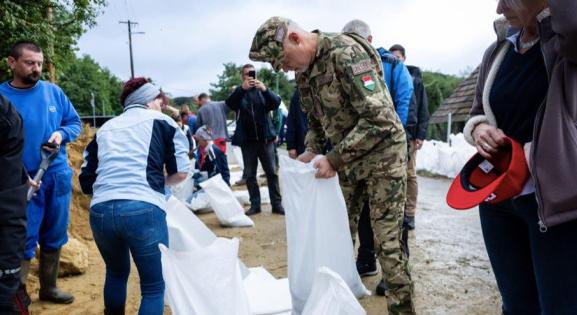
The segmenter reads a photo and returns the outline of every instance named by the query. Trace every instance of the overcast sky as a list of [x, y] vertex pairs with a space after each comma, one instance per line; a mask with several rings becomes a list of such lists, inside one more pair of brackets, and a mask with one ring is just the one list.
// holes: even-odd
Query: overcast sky
[[[224, 62], [249, 63], [248, 53], [253, 36], [257, 28], [268, 18], [276, 15], [290, 18], [308, 30], [319, 29], [326, 32], [338, 32], [346, 22], [355, 18], [362, 19], [370, 25], [374, 37], [373, 45], [387, 48], [394, 44], [402, 44], [407, 50], [407, 63], [419, 66], [423, 69], [458, 75], [477, 66], [485, 49], [495, 38], [491, 22], [497, 17], [495, 11], [497, 0], [401, 0], [397, 1], [293, 0], [196, 1], [190, 0], [109, 0], [109, 4], [97, 19], [97, 25], [88, 31], [80, 38], [78, 55], [87, 54], [124, 81], [130, 77], [127, 26], [118, 21], [130, 19], [139, 23], [132, 32], [146, 32], [141, 35], [133, 35], [135, 74], [150, 77], [166, 91], [175, 96], [189, 96], [208, 91], [210, 82], [216, 82], [217, 75], [222, 73]], [[269, 66], [257, 63], [257, 67]]]

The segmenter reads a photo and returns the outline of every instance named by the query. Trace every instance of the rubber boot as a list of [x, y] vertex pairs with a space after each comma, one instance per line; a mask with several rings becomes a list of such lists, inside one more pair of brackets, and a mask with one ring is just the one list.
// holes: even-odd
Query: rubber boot
[[40, 283], [39, 300], [48, 301], [59, 304], [68, 304], [74, 302], [74, 296], [68, 293], [61, 291], [56, 285], [57, 278], [58, 274], [60, 254], [61, 250], [49, 251], [40, 249], [39, 266], [39, 277]]

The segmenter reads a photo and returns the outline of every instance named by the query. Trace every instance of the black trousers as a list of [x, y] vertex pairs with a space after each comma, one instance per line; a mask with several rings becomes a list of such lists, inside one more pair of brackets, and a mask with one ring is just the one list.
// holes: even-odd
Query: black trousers
[[577, 219], [550, 228], [544, 234], [539, 230], [537, 209], [538, 205], [534, 194], [528, 194], [496, 204], [482, 203], [479, 207], [482, 230], [486, 248], [502, 299], [502, 310], [504, 315], [560, 315], [577, 314], [577, 230]]
[[11, 189], [0, 191], [0, 314], [5, 314], [14, 309], [14, 295], [20, 285], [20, 267], [23, 257], [26, 239], [26, 196], [28, 185], [24, 184]]
[[[361, 262], [367, 263], [371, 263], [375, 261], [375, 251], [374, 236], [371, 224], [370, 215], [370, 209], [368, 203], [369, 202], [365, 202], [360, 216], [358, 225], [359, 245], [358, 254], [357, 259]], [[401, 239], [402, 247], [406, 254], [409, 256], [408, 239], [408, 230], [404, 221]]]
[[247, 141], [241, 145], [244, 167], [244, 172], [246, 175], [246, 182], [249, 193], [251, 203], [251, 207], [260, 207], [261, 203], [260, 192], [256, 176], [258, 164], [259, 159], [266, 175], [271, 203], [273, 209], [281, 208], [281, 198], [278, 177], [275, 165], [275, 146], [274, 142], [267, 142]]

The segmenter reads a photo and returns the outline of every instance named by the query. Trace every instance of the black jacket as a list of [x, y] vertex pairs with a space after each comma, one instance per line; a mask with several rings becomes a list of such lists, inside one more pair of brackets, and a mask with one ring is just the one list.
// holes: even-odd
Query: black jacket
[[237, 111], [237, 123], [235, 132], [232, 138], [232, 144], [239, 146], [247, 141], [268, 142], [273, 141], [276, 136], [276, 134], [269, 112], [277, 109], [281, 102], [281, 98], [268, 89], [264, 93], [254, 88], [246, 91], [239, 86], [225, 101], [226, 105], [232, 110]]
[[300, 103], [300, 96], [298, 90], [296, 90], [293, 95], [291, 101], [286, 123], [287, 127], [286, 139], [287, 143], [287, 150], [295, 149], [299, 155], [305, 151], [305, 139], [308, 129], [308, 124], [306, 115], [302, 110]]
[[[28, 188], [27, 181], [27, 175], [22, 162], [23, 144], [23, 123], [19, 114], [15, 109], [4, 97], [0, 95], [0, 179], [0, 233], [0, 271], [15, 269], [19, 267], [22, 259], [26, 237], [26, 197]], [[0, 313], [13, 308], [13, 295], [20, 285], [18, 273], [8, 273], [0, 272]]]
[[[409, 121], [407, 124], [407, 131], [411, 139], [420, 139], [422, 140], [426, 139], [429, 121], [428, 100], [423, 81], [421, 71], [418, 67], [412, 66], [407, 66], [408, 69], [413, 79], [414, 95], [410, 108], [409, 117]], [[416, 120], [411, 123], [411, 119]]]

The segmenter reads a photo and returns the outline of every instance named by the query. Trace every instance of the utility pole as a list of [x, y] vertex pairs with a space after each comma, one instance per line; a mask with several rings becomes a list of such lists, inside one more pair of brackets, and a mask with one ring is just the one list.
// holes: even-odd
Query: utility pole
[[131, 78], [134, 78], [134, 65], [133, 59], [132, 38], [132, 34], [144, 34], [144, 32], [133, 32], [131, 31], [132, 25], [136, 25], [139, 23], [128, 20], [126, 21], [119, 21], [120, 24], [127, 24], [128, 28], [129, 48], [130, 58]]
[[[56, 80], [56, 71], [55, 66], [53, 61], [55, 56], [54, 51], [54, 41], [53, 36], [49, 36], [51, 37], [47, 47], [47, 51], [49, 56], [47, 64], [48, 73], [49, 81], [55, 84]], [[47, 8], [46, 14], [46, 18], [49, 24], [49, 28], [48, 28], [47, 32], [51, 35], [53, 35], [54, 31], [54, 22], [53, 5], [52, 1], [49, 1]]]
[[93, 127], [96, 128], [96, 119], [95, 102], [95, 96], [93, 92], [91, 92], [91, 98], [90, 103], [92, 107], [93, 111]]

